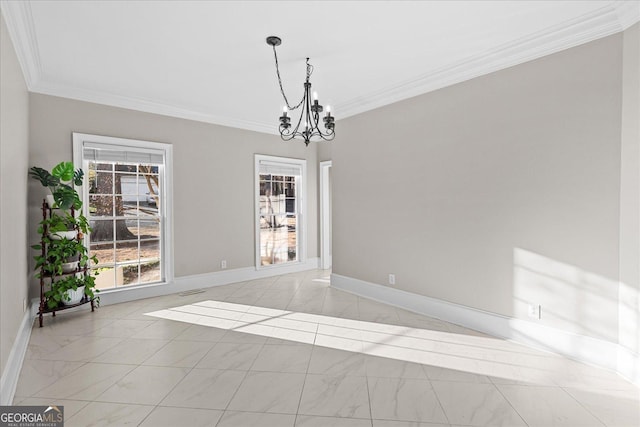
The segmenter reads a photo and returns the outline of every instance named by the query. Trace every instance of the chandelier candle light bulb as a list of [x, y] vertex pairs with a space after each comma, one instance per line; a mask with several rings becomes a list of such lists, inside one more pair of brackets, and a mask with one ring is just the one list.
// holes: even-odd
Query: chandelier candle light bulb
[[[331, 115], [328, 107], [325, 115], [320, 121], [320, 114], [323, 110], [323, 106], [319, 103], [317, 91], [311, 92], [311, 85], [310, 78], [313, 71], [313, 67], [309, 62], [309, 58], [306, 58], [306, 79], [304, 83], [304, 90], [302, 98], [298, 104], [294, 106], [290, 104], [284, 92], [279, 71], [278, 59], [276, 49], [282, 42], [280, 38], [275, 36], [271, 36], [266, 39], [267, 44], [273, 47], [276, 68], [276, 72], [281, 93], [284, 99], [285, 103], [282, 114], [279, 118], [280, 123], [279, 130], [282, 140], [288, 141], [296, 138], [301, 138], [307, 146], [312, 141], [330, 141], [334, 139], [335, 135], [335, 119]], [[293, 127], [288, 113], [299, 108], [301, 112], [300, 117]], [[319, 126], [321, 122], [325, 125], [322, 131]], [[300, 129], [301, 125], [304, 120], [304, 129]]]

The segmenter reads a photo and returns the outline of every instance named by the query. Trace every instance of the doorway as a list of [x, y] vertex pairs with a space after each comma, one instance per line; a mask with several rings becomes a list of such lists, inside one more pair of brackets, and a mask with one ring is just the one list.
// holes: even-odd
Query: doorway
[[324, 161], [320, 163], [320, 226], [321, 264], [321, 268], [327, 270], [331, 268], [332, 264], [332, 216], [331, 185], [332, 181], [331, 176], [332, 161]]

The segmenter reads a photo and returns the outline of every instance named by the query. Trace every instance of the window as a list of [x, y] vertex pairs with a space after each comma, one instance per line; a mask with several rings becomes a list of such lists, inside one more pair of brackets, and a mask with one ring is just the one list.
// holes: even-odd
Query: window
[[255, 159], [256, 177], [256, 264], [258, 268], [262, 267], [304, 261], [304, 240], [303, 232], [304, 228], [303, 202], [306, 185], [306, 160], [293, 159], [256, 155]]
[[74, 163], [81, 166], [85, 173], [82, 191], [84, 213], [89, 220], [92, 230], [87, 237], [90, 255], [97, 255], [98, 265], [92, 267], [97, 271], [96, 286], [102, 290], [170, 281], [171, 275], [171, 260], [169, 252], [170, 223], [167, 219], [171, 204], [170, 187], [171, 145], [165, 144], [74, 133]]

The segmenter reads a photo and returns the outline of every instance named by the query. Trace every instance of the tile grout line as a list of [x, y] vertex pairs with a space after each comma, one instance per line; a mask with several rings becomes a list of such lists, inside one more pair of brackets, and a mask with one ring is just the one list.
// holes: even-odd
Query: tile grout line
[[558, 385], [557, 387], [570, 397], [572, 399], [576, 402], [586, 411], [602, 424], [603, 427], [607, 427], [607, 424], [602, 420], [586, 406], [579, 400], [575, 397], [568, 391], [567, 391], [565, 387]]
[[499, 386], [499, 384], [496, 384], [492, 382], [490, 376], [489, 378], [491, 382], [491, 383], [504, 399], [520, 418], [524, 423], [526, 426], [531, 427], [529, 423], [526, 421], [524, 417], [517, 409], [513, 404], [506, 396], [502, 391]]
[[316, 347], [315, 343], [316, 341], [319, 324], [316, 322], [316, 330], [314, 334], [314, 340], [312, 346], [311, 353], [307, 365], [303, 382], [303, 386], [302, 386], [298, 403], [294, 420], [294, 427], [297, 424], [300, 408], [301, 403], [305, 388], [307, 376], [309, 375], [309, 369], [311, 361], [314, 351]]

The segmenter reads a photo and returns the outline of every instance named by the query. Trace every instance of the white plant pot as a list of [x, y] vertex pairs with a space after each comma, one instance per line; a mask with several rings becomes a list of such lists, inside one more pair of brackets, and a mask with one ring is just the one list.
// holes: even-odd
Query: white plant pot
[[74, 271], [77, 270], [78, 262], [79, 261], [72, 261], [74, 262], [69, 262], [62, 264], [62, 272], [65, 273], [69, 273]]
[[82, 299], [84, 295], [84, 291], [85, 287], [82, 286], [77, 288], [77, 290], [70, 289], [65, 292], [65, 296], [63, 298], [63, 305], [71, 305], [79, 303]]
[[61, 240], [65, 238], [69, 240], [73, 240], [76, 239], [77, 235], [77, 231], [75, 230], [71, 230], [69, 231], [63, 231], [51, 233], [49, 234], [50, 238], [54, 239], [55, 240]]

